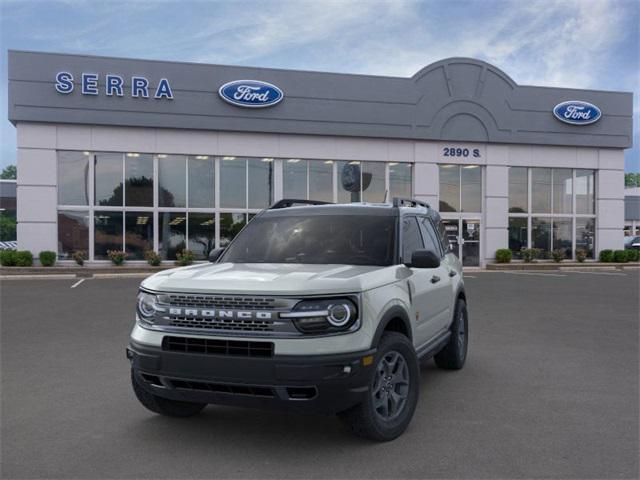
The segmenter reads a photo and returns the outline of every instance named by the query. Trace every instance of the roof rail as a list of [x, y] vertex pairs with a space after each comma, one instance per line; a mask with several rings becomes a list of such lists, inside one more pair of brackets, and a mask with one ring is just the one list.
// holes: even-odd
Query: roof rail
[[413, 207], [422, 206], [428, 209], [431, 208], [430, 205], [425, 202], [415, 199], [406, 198], [400, 197], [393, 197], [393, 207], [399, 207], [404, 206]]
[[315, 200], [297, 199], [281, 199], [269, 207], [269, 209], [279, 209], [292, 207], [296, 205], [323, 205], [330, 204], [333, 202], [328, 202]]

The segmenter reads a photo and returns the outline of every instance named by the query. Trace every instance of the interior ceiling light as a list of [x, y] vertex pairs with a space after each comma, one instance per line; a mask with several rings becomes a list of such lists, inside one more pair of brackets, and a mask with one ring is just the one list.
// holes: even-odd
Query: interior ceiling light
[[232, 156], [225, 156], [221, 159], [229, 161], [234, 160], [235, 160], [236, 157]]
[[290, 159], [289, 158], [288, 163], [296, 163], [300, 162], [300, 159]]
[[209, 156], [203, 155], [199, 155], [195, 157], [196, 159], [201, 160], [206, 160], [210, 157]]

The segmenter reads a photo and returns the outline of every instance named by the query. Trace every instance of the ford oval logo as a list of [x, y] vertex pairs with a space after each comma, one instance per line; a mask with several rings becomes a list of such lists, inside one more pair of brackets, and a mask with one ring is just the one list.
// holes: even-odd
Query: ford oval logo
[[240, 107], [259, 108], [272, 106], [278, 103], [283, 99], [284, 95], [281, 89], [270, 83], [254, 80], [236, 80], [222, 85], [219, 89], [219, 94], [221, 98], [227, 102]]
[[565, 123], [576, 125], [585, 125], [593, 123], [599, 120], [602, 114], [600, 109], [596, 106], [590, 103], [582, 101], [567, 101], [559, 104], [554, 107], [553, 112], [556, 118]]

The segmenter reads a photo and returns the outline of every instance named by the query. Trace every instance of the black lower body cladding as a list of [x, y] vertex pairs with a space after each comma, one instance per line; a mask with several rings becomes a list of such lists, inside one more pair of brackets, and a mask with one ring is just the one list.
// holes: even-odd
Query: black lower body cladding
[[375, 354], [375, 350], [339, 355], [251, 357], [179, 352], [131, 342], [127, 351], [137, 383], [148, 392], [163, 398], [187, 402], [217, 404], [263, 408], [283, 408], [302, 412], [332, 414], [346, 410], [362, 402], [369, 389], [373, 367], [363, 365], [363, 358]]

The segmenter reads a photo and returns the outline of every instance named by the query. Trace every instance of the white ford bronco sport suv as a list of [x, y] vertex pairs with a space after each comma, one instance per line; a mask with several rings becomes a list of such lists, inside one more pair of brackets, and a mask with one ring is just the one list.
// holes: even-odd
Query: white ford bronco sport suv
[[209, 263], [162, 271], [144, 280], [140, 286], [135, 323], [127, 350], [134, 392], [142, 405], [159, 414], [182, 417], [198, 414], [208, 403], [338, 414], [355, 434], [381, 441], [393, 440], [407, 428], [416, 408], [420, 387], [419, 361], [432, 357], [441, 369], [461, 369], [465, 363], [468, 338], [468, 319], [461, 264], [450, 248], [439, 214], [420, 201], [395, 198], [392, 204], [331, 204], [302, 200], [282, 200], [253, 218], [226, 249], [213, 250]]

